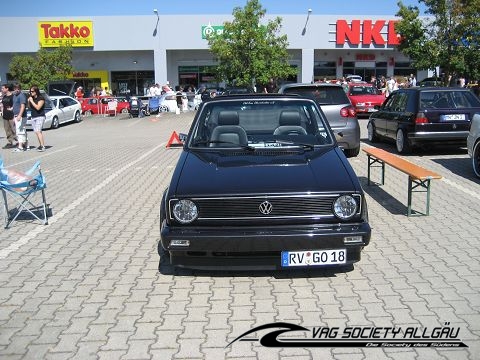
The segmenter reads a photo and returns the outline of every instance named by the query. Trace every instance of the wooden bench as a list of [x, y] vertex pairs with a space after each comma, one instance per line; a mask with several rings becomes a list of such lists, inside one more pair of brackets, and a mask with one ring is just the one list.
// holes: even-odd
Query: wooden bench
[[[370, 181], [371, 167], [382, 167], [382, 172], [381, 185], [384, 185], [385, 177], [385, 163], [400, 171], [408, 175], [408, 199], [407, 216], [416, 215], [429, 215], [430, 197], [430, 182], [434, 179], [440, 179], [443, 177], [436, 173], [416, 165], [395, 155], [381, 149], [373, 147], [362, 149], [368, 155], [368, 185], [370, 185]], [[426, 212], [422, 213], [412, 210], [412, 194], [415, 192], [426, 192]], [[375, 166], [376, 162], [380, 166]], [[414, 190], [420, 187], [420, 190]]]

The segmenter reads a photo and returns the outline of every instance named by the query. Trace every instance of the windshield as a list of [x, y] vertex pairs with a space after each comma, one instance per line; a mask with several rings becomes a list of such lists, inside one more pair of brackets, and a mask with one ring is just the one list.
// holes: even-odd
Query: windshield
[[344, 90], [341, 86], [321, 86], [314, 85], [310, 86], [296, 86], [288, 87], [283, 90], [284, 93], [291, 93], [298, 94], [305, 97], [310, 98], [317, 102], [320, 105], [328, 105], [345, 104], [349, 104], [350, 102]]
[[361, 95], [378, 95], [378, 89], [372, 86], [352, 86], [350, 89], [350, 95], [354, 96]]
[[249, 149], [297, 147], [310, 148], [317, 146], [333, 145], [334, 141], [323, 117], [314, 103], [306, 100], [278, 99], [253, 99], [249, 100], [238, 100], [214, 101], [205, 104], [202, 109], [192, 130], [192, 134], [190, 138], [189, 147], [194, 148], [232, 148], [245, 147]]

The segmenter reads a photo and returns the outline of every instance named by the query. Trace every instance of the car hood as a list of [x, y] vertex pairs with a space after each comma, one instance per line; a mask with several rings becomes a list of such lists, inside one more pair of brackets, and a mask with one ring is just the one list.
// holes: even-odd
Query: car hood
[[353, 171], [340, 149], [332, 148], [306, 152], [300, 154], [296, 153], [273, 156], [255, 155], [227, 155], [215, 152], [193, 152], [185, 151], [180, 158], [173, 178], [170, 190], [178, 196], [208, 196], [268, 193], [278, 193], [293, 192], [297, 193], [314, 192], [322, 192], [359, 191], [360, 187]]

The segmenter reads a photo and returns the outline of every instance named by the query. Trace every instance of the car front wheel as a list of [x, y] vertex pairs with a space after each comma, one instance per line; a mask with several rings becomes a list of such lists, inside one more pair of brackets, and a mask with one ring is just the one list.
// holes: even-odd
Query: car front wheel
[[159, 112], [169, 112], [169, 110], [168, 106], [164, 105], [161, 105], [159, 108]]
[[399, 129], [397, 132], [396, 137], [396, 148], [398, 153], [403, 154], [409, 153], [411, 151], [411, 147], [408, 139], [403, 129]]
[[59, 126], [59, 120], [57, 116], [54, 116], [51, 123], [51, 128], [53, 129], [57, 129]]
[[475, 145], [473, 150], [472, 163], [473, 169], [476, 175], [476, 176], [480, 178], [480, 139]]
[[121, 111], [121, 113], [125, 114], [130, 112], [129, 111], [127, 108], [123, 108]]
[[88, 111], [85, 111], [84, 115], [87, 116], [91, 116], [92, 115], [92, 111], [90, 110], [86, 110]]
[[77, 123], [79, 123], [81, 120], [80, 112], [77, 111], [75, 114], [74, 121]]
[[377, 141], [378, 139], [378, 137], [376, 133], [374, 125], [370, 122], [369, 122], [367, 126], [368, 140], [369, 142], [373, 143]]

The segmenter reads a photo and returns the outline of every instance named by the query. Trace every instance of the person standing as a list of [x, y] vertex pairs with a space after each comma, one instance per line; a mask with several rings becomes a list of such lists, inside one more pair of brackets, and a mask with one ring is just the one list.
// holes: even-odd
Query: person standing
[[275, 93], [277, 89], [276, 83], [275, 82], [273, 78], [270, 78], [269, 81], [265, 87], [264, 90], [265, 93]]
[[41, 94], [39, 90], [38, 86], [35, 85], [30, 87], [30, 95], [28, 99], [28, 105], [31, 110], [31, 122], [33, 130], [37, 137], [39, 144], [37, 151], [41, 152], [45, 151], [44, 139], [42, 131], [43, 126], [45, 119], [45, 109], [44, 111], [45, 103], [45, 99]]
[[3, 117], [4, 128], [7, 140], [7, 144], [2, 147], [5, 149], [14, 148], [15, 133], [14, 120], [13, 122], [14, 117], [13, 108], [13, 86], [10, 84], [3, 84], [1, 90], [3, 95], [2, 99], [3, 109], [2, 117]]
[[28, 149], [28, 144], [26, 136], [25, 126], [27, 121], [26, 112], [27, 99], [24, 93], [22, 93], [20, 84], [14, 84], [13, 106], [14, 120], [16, 128], [16, 133], [18, 140], [17, 148], [13, 151], [24, 151]]
[[411, 87], [416, 87], [417, 80], [416, 79], [415, 75], [413, 74], [411, 74], [409, 79], [408, 82], [408, 86]]

